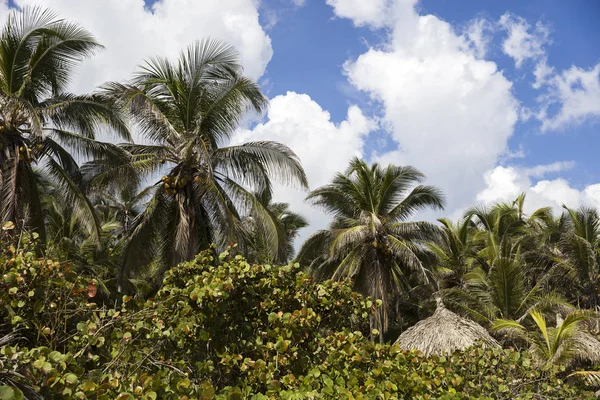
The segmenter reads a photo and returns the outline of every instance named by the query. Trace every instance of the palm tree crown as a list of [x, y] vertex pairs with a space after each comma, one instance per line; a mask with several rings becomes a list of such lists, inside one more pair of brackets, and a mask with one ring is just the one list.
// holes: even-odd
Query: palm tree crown
[[71, 205], [92, 238], [98, 239], [101, 231], [99, 222], [90, 203], [81, 191], [81, 175], [75, 159], [63, 146], [76, 150], [79, 154], [99, 156], [111, 151], [119, 152], [116, 147], [106, 143], [96, 142], [95, 136], [99, 128], [106, 125], [122, 138], [129, 140], [130, 136], [126, 125], [109, 97], [101, 94], [75, 95], [65, 92], [73, 69], [81, 60], [91, 55], [102, 47], [88, 32], [76, 24], [59, 19], [50, 11], [38, 8], [26, 8], [22, 11], [12, 11], [0, 35], [0, 219], [17, 221], [45, 236], [44, 221], [34, 166], [41, 162], [59, 187], [62, 201]]
[[333, 182], [309, 193], [308, 200], [326, 210], [334, 218], [329, 229], [316, 232], [303, 246], [298, 257], [300, 261], [307, 264], [316, 275], [337, 280], [353, 278], [356, 290], [383, 301], [384, 306], [379, 309], [373, 324], [384, 331], [388, 328], [388, 299], [410, 289], [414, 282], [429, 283], [432, 276], [425, 259], [428, 253], [423, 243], [436, 237], [439, 231], [435, 225], [427, 222], [412, 222], [408, 220], [415, 212], [429, 208], [442, 209], [444, 202], [441, 192], [432, 186], [414, 185], [424, 179], [424, 175], [413, 167], [399, 167], [391, 165], [384, 168], [377, 164], [368, 166], [364, 161], [354, 158], [346, 172], [335, 176]]
[[[115, 181], [115, 177], [136, 179], [163, 171], [167, 171], [160, 182], [156, 183], [147, 208], [135, 221], [124, 267], [124, 274], [152, 263], [159, 266], [173, 265], [192, 258], [201, 249], [214, 242], [221, 248], [233, 241], [243, 241], [241, 215], [250, 212], [266, 226], [271, 216], [248, 188], [270, 192], [272, 188], [271, 177], [277, 177], [284, 183], [294, 183], [306, 188], [306, 178], [298, 158], [288, 147], [275, 142], [253, 142], [232, 146], [227, 144], [246, 111], [262, 112], [268, 105], [257, 84], [243, 76], [238, 53], [231, 47], [219, 41], [205, 40], [191, 45], [175, 63], [161, 57], [152, 59], [127, 83], [110, 83], [105, 86], [106, 93], [117, 101], [129, 113], [150, 145], [123, 145], [130, 155], [127, 163], [96, 162], [88, 165], [86, 171], [96, 176], [96, 181]], [[276, 229], [267, 233], [270, 254], [276, 254], [280, 240]]]

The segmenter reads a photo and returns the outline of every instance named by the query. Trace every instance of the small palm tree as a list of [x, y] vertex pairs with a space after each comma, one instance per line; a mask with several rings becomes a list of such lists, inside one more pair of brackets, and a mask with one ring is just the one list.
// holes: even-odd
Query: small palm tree
[[[466, 270], [461, 283], [444, 291], [444, 298], [454, 307], [462, 310], [481, 323], [488, 324], [498, 318], [522, 320], [534, 309], [573, 308], [564, 298], [551, 290], [549, 283], [559, 268], [553, 261], [547, 247], [549, 244], [545, 229], [553, 221], [550, 208], [539, 209], [527, 216], [523, 210], [525, 196], [521, 195], [513, 203], [498, 203], [488, 210], [481, 207], [474, 208], [466, 213], [465, 220], [471, 220], [476, 229], [471, 231], [470, 249], [466, 250], [471, 257], [468, 265], [464, 265], [462, 270]], [[544, 264], [544, 268], [539, 269], [539, 264]]]
[[[166, 172], [162, 179], [153, 185], [147, 207], [134, 221], [122, 270], [123, 276], [134, 275], [149, 266], [159, 272], [167, 266], [191, 259], [202, 249], [214, 242], [222, 249], [231, 242], [243, 242], [242, 214], [252, 214], [268, 227], [269, 213], [248, 188], [261, 192], [271, 192], [273, 176], [284, 182], [307, 187], [306, 177], [299, 160], [289, 148], [279, 143], [265, 141], [229, 146], [228, 141], [247, 111], [263, 112], [268, 103], [256, 83], [243, 76], [238, 53], [231, 47], [219, 41], [205, 40], [191, 45], [175, 63], [163, 58], [153, 58], [127, 83], [110, 83], [105, 86], [106, 94], [117, 101], [136, 123], [142, 135], [151, 144], [122, 146], [130, 155], [126, 163], [97, 161], [86, 166], [86, 173], [94, 177], [95, 184], [130, 178], [136, 180], [161, 172]], [[277, 231], [270, 230], [267, 235], [268, 251], [273, 257], [277, 254], [280, 241]]]
[[587, 311], [576, 311], [568, 314], [564, 320], [558, 318], [556, 328], [548, 327], [544, 315], [538, 311], [531, 311], [529, 315], [535, 324], [537, 330], [530, 330], [516, 321], [500, 319], [495, 321], [492, 326], [492, 331], [505, 334], [522, 340], [526, 342], [535, 360], [540, 367], [548, 364], [569, 366], [577, 358], [586, 358], [586, 344], [587, 340], [581, 328], [581, 323], [595, 317], [595, 313]]
[[56, 250], [58, 255], [72, 264], [77, 273], [96, 279], [101, 289], [103, 294], [116, 293], [118, 272], [123, 256], [122, 242], [119, 238], [123, 231], [122, 224], [111, 215], [105, 215], [101, 212], [97, 213], [100, 224], [100, 235], [98, 239], [92, 240], [72, 208], [63, 202], [55, 195], [58, 191], [51, 181], [43, 181], [42, 202], [47, 234], [47, 250], [51, 253]]
[[73, 69], [79, 62], [101, 48], [91, 34], [76, 24], [59, 19], [52, 12], [43, 9], [26, 7], [21, 11], [11, 11], [0, 35], [0, 221], [14, 220], [18, 226], [37, 231], [41, 237], [45, 238], [44, 218], [35, 170], [36, 165], [42, 165], [59, 188], [61, 201], [72, 206], [77, 217], [93, 240], [98, 240], [101, 233], [100, 223], [91, 204], [83, 193], [81, 173], [73, 155], [65, 149], [64, 145], [84, 156], [106, 157], [110, 155], [116, 156], [122, 152], [115, 146], [95, 140], [96, 132], [103, 127], [107, 127], [124, 139], [130, 140], [130, 135], [122, 116], [109, 97], [102, 94], [74, 95], [65, 91]]
[[379, 308], [371, 324], [385, 333], [389, 326], [388, 308], [391, 304], [390, 299], [410, 291], [414, 283], [432, 283], [433, 275], [425, 259], [431, 254], [423, 244], [438, 237], [439, 229], [433, 224], [426, 222], [413, 222], [408, 220], [415, 212], [429, 208], [443, 209], [444, 200], [441, 191], [431, 186], [415, 185], [424, 179], [424, 175], [413, 167], [399, 167], [391, 165], [384, 168], [377, 164], [369, 166], [363, 161], [355, 158], [350, 162], [350, 166], [344, 174], [337, 174], [332, 183], [316, 189], [306, 198], [314, 204], [323, 208], [334, 218], [328, 229], [319, 231], [309, 238], [299, 251], [298, 260], [308, 266], [316, 276], [338, 280], [353, 279], [355, 290], [382, 301], [384, 306]]
[[130, 184], [123, 187], [116, 186], [110, 190], [95, 194], [93, 203], [99, 214], [106, 220], [113, 219], [121, 223], [122, 231], [119, 235], [127, 236], [131, 231], [135, 218], [144, 210], [146, 201], [153, 188], [152, 185], [140, 190], [137, 184]]
[[[244, 229], [247, 231], [246, 251], [248, 260], [252, 262], [261, 263], [267, 263], [284, 264], [290, 261], [294, 254], [294, 241], [297, 237], [300, 229], [308, 226], [308, 222], [302, 215], [290, 211], [288, 203], [282, 203], [272, 202], [272, 195], [268, 192], [256, 193], [255, 196], [270, 216], [266, 221], [251, 214], [243, 218]], [[281, 241], [278, 246], [278, 253], [274, 256], [270, 254], [268, 242], [268, 232], [271, 230], [277, 231]], [[267, 222], [270, 226], [264, 227], [263, 222]]]

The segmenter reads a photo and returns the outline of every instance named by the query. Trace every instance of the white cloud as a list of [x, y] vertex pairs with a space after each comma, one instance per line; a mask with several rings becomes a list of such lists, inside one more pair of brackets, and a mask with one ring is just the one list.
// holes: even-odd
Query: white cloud
[[[600, 63], [588, 70], [574, 66], [546, 80], [545, 84], [548, 89], [548, 93], [542, 97], [542, 108], [537, 118], [542, 122], [542, 131], [559, 130], [571, 125], [580, 124], [589, 119], [600, 117]], [[548, 115], [548, 107], [555, 104], [559, 105], [559, 110], [553, 115]]]
[[533, 28], [524, 18], [506, 12], [500, 19], [499, 23], [502, 28], [508, 32], [508, 36], [503, 43], [503, 49], [504, 53], [513, 58], [518, 69], [523, 62], [529, 59], [537, 59], [545, 55], [545, 51], [544, 47], [549, 41], [549, 29], [539, 21]]
[[524, 169], [526, 175], [530, 177], [541, 177], [549, 173], [555, 173], [560, 172], [571, 169], [575, 166], [575, 161], [560, 161], [549, 164], [543, 165], [538, 165], [534, 167]]
[[[532, 87], [543, 91], [539, 98], [539, 108], [535, 111], [530, 108], [522, 108], [521, 119], [526, 120], [533, 116], [542, 123], [541, 128], [542, 132], [563, 129], [568, 126], [580, 124], [591, 118], [600, 117], [600, 63], [589, 69], [574, 66], [558, 74], [552, 66], [548, 65], [547, 57], [544, 46], [550, 42], [548, 28], [540, 22], [533, 27], [521, 17], [506, 13], [499, 19], [499, 26], [508, 31], [508, 36], [503, 43], [503, 51], [515, 60], [517, 69], [527, 60], [531, 59], [537, 61], [533, 70], [534, 80]], [[549, 112], [556, 107], [557, 111]]]
[[535, 78], [535, 80], [532, 86], [535, 90], [541, 88], [544, 84], [548, 82], [548, 78], [554, 73], [554, 68], [547, 65], [547, 58], [543, 57], [536, 65], [533, 73]]
[[9, 9], [8, 4], [8, 0], [0, 0], [0, 19], [4, 18], [5, 15], [7, 15]]
[[520, 193], [525, 193], [527, 198], [525, 205], [526, 213], [542, 207], [550, 206], [559, 212], [563, 204], [569, 207], [574, 208], [584, 205], [600, 207], [600, 183], [587, 186], [582, 190], [572, 187], [568, 181], [562, 178], [558, 178], [551, 180], [540, 180], [535, 182], [530, 178], [539, 177], [548, 172], [558, 172], [573, 165], [569, 162], [565, 163], [558, 163], [526, 169], [517, 168], [513, 166], [505, 167], [499, 165], [485, 174], [486, 188], [478, 194], [477, 200], [487, 205], [502, 201], [513, 201]]
[[[518, 104], [511, 92], [511, 84], [497, 68], [495, 63], [479, 59], [482, 47], [473, 46], [465, 36], [457, 33], [449, 24], [432, 15], [418, 15], [412, 2], [386, 2], [387, 16], [369, 17], [376, 25], [387, 19], [391, 37], [383, 49], [371, 48], [356, 59], [346, 62], [344, 69], [350, 83], [382, 104], [383, 123], [390, 128], [391, 137], [399, 144], [399, 150], [377, 157], [382, 162], [413, 165], [427, 174], [427, 182], [442, 187], [448, 198], [447, 213], [472, 202], [476, 195], [484, 186], [483, 173], [496, 165], [498, 158], [508, 150], [507, 145], [518, 117]], [[348, 8], [353, 2], [349, 0], [337, 0], [333, 11], [338, 13], [344, 3]], [[363, 16], [354, 16], [354, 23], [360, 23], [367, 19]]]
[[491, 23], [487, 20], [483, 18], [479, 18], [470, 22], [466, 29], [464, 34], [470, 47], [473, 49], [473, 53], [479, 58], [484, 58], [486, 54], [492, 38], [492, 33], [494, 29]]
[[148, 10], [143, 0], [15, 0], [17, 6], [36, 5], [51, 8], [62, 18], [75, 21], [93, 33], [106, 49], [82, 66], [76, 79], [73, 84], [73, 91], [86, 92], [108, 80], [122, 80], [128, 78], [136, 68], [145, 59], [152, 56], [164, 56], [173, 57], [194, 41], [208, 37], [224, 40], [236, 47], [241, 54], [246, 74], [256, 79], [262, 76], [272, 56], [271, 41], [259, 24], [257, 2], [253, 0], [159, 0]]
[[410, 7], [411, 9], [416, 2], [415, 0], [398, 0], [395, 5], [393, 1], [387, 0], [326, 0], [327, 4], [333, 7], [335, 15], [339, 17], [351, 19], [356, 26], [360, 26], [369, 25], [373, 27], [381, 27], [394, 20], [390, 19], [392, 9], [399, 6]]
[[527, 178], [520, 175], [515, 168], [499, 166], [483, 174], [486, 185], [486, 188], [477, 195], [477, 200], [486, 204], [490, 204], [499, 201], [505, 201], [512, 200], [518, 196], [525, 184], [522, 180]]
[[[344, 171], [347, 167], [350, 159], [355, 156], [361, 157], [363, 153], [363, 143], [365, 135], [376, 128], [376, 123], [363, 115], [362, 111], [356, 106], [351, 106], [345, 121], [335, 125], [331, 120], [330, 114], [307, 95], [289, 92], [285, 95], [277, 96], [271, 100], [266, 122], [259, 124], [250, 130], [242, 130], [233, 138], [233, 143], [262, 140], [272, 140], [285, 144], [293, 149], [300, 158], [305, 169], [312, 189], [330, 182], [335, 173]], [[307, 216], [311, 226], [301, 232], [301, 239], [326, 226], [329, 220], [324, 213], [304, 202], [307, 193], [289, 188], [277, 187], [275, 195], [277, 200], [290, 203], [293, 210]]]
[[306, 0], [291, 0], [293, 4], [297, 7], [302, 7], [306, 4]]

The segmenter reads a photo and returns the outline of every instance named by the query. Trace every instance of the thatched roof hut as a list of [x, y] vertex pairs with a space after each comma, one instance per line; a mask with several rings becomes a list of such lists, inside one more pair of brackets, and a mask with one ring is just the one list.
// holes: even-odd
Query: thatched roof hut
[[416, 349], [422, 352], [427, 356], [434, 354], [439, 355], [465, 349], [474, 345], [479, 341], [485, 346], [500, 348], [500, 344], [493, 338], [489, 334], [484, 328], [475, 322], [458, 315], [445, 308], [441, 301], [438, 301], [438, 305], [434, 314], [428, 318], [422, 320], [402, 333], [398, 338], [396, 342], [401, 348], [407, 350]]

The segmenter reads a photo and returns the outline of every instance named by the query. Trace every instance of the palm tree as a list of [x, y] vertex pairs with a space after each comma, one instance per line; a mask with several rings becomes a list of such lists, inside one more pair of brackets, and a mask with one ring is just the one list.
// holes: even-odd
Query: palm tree
[[472, 242], [473, 236], [476, 231], [476, 227], [470, 218], [465, 218], [455, 224], [445, 218], [437, 220], [442, 224], [441, 229], [441, 237], [438, 242], [430, 242], [427, 244], [429, 248], [435, 255], [437, 259], [437, 271], [439, 275], [438, 279], [442, 287], [448, 288], [457, 287], [462, 287], [464, 283], [464, 275], [472, 270], [475, 256], [474, 246]]
[[[246, 253], [249, 261], [259, 263], [267, 263], [284, 264], [290, 261], [294, 254], [294, 240], [297, 238], [299, 229], [308, 226], [308, 222], [302, 215], [290, 211], [288, 203], [281, 203], [273, 202], [271, 194], [268, 192], [254, 194], [263, 207], [268, 213], [270, 218], [266, 221], [270, 226], [263, 226], [264, 220], [251, 214], [243, 218], [243, 223], [247, 232], [248, 239], [246, 244], [247, 248]], [[274, 256], [269, 253], [269, 246], [266, 242], [269, 230], [274, 230], [278, 232], [278, 236], [282, 242], [278, 246], [278, 253]]]
[[546, 227], [551, 226], [552, 214], [549, 208], [538, 209], [528, 216], [523, 211], [525, 196], [521, 195], [513, 203], [499, 203], [488, 209], [477, 207], [468, 211], [465, 216], [465, 220], [471, 220], [479, 228], [472, 232], [471, 247], [468, 251], [472, 258], [469, 265], [462, 267], [467, 271], [458, 285], [443, 291], [445, 300], [457, 309], [461, 309], [474, 319], [485, 324], [489, 324], [498, 318], [523, 320], [531, 310], [538, 309], [571, 308], [570, 304], [561, 296], [550, 289], [550, 282], [559, 268], [553, 261], [548, 240], [552, 235], [547, 235]]
[[371, 323], [385, 333], [389, 325], [388, 310], [390, 299], [411, 290], [413, 283], [431, 283], [433, 275], [425, 259], [430, 253], [422, 243], [434, 240], [439, 234], [439, 229], [431, 223], [407, 221], [415, 212], [429, 208], [442, 209], [444, 202], [441, 192], [432, 186], [414, 185], [424, 179], [424, 175], [413, 167], [399, 167], [391, 165], [384, 168], [376, 163], [369, 167], [364, 161], [354, 158], [346, 172], [335, 176], [332, 183], [316, 189], [309, 194], [307, 200], [322, 208], [334, 218], [328, 229], [319, 231], [310, 237], [299, 252], [298, 260], [308, 266], [316, 276], [337, 280], [354, 279], [354, 286], [357, 291], [382, 301], [384, 307], [379, 307]]
[[135, 184], [130, 184], [123, 186], [116, 186], [110, 190], [106, 190], [100, 193], [96, 193], [93, 199], [93, 203], [98, 213], [102, 216], [104, 220], [114, 219], [120, 223], [122, 227], [122, 232], [117, 236], [127, 236], [130, 232], [134, 221], [137, 216], [143, 212], [147, 198], [153, 187], [149, 186], [139, 191], [139, 186]]
[[[154, 184], [147, 207], [134, 221], [122, 272], [124, 277], [148, 266], [160, 272], [164, 267], [190, 259], [214, 241], [222, 249], [231, 242], [243, 240], [241, 216], [251, 214], [268, 226], [269, 213], [248, 188], [261, 192], [272, 190], [271, 177], [279, 177], [282, 183], [308, 187], [305, 174], [298, 158], [289, 148], [279, 143], [266, 141], [228, 145], [229, 140], [247, 111], [262, 112], [268, 104], [256, 83], [243, 76], [238, 53], [231, 47], [219, 41], [206, 40], [192, 44], [175, 63], [163, 58], [153, 58], [127, 83], [110, 83], [105, 86], [105, 93], [117, 101], [136, 123], [142, 136], [151, 144], [122, 146], [129, 154], [128, 163], [96, 162], [86, 165], [86, 173], [95, 176], [95, 183], [128, 179], [139, 180], [165, 170], [163, 178]], [[281, 242], [277, 231], [269, 230], [266, 238], [270, 255], [275, 256]]]
[[101, 232], [100, 224], [92, 206], [82, 191], [81, 173], [73, 155], [63, 146], [67, 146], [81, 156], [98, 156], [117, 155], [123, 152], [115, 146], [95, 140], [96, 132], [103, 127], [107, 127], [124, 139], [130, 140], [129, 131], [120, 114], [109, 97], [103, 94], [74, 95], [65, 91], [73, 69], [81, 60], [90, 56], [101, 47], [88, 32], [76, 24], [59, 19], [51, 11], [27, 7], [20, 11], [11, 12], [0, 36], [0, 221], [16, 221], [19, 228], [23, 226], [36, 231], [45, 239], [44, 218], [35, 170], [37, 165], [42, 165], [58, 186], [61, 200], [72, 207], [77, 217], [93, 240], [97, 240]]
[[528, 267], [519, 250], [512, 250], [516, 253], [509, 257], [500, 256], [487, 260], [490, 266], [489, 271], [476, 267], [464, 275], [464, 283], [462, 287], [448, 289], [444, 291], [444, 299], [454, 307], [462, 310], [472, 318], [481, 323], [489, 324], [497, 318], [523, 320], [531, 310], [538, 310], [570, 309], [573, 307], [561, 296], [555, 292], [544, 290], [546, 281], [552, 274], [548, 273], [547, 278], [539, 281], [534, 287], [528, 286], [525, 277], [525, 273]]
[[599, 306], [598, 299], [598, 279], [600, 275], [600, 216], [596, 209], [585, 207], [575, 210], [565, 207], [567, 214], [567, 221], [568, 227], [561, 238], [559, 246], [563, 256], [561, 265], [566, 269], [567, 273], [566, 277], [569, 278], [568, 290], [571, 295], [575, 294], [575, 300], [581, 306], [595, 309]]
[[588, 311], [575, 311], [568, 314], [564, 320], [557, 316], [556, 328], [548, 327], [544, 315], [537, 311], [531, 311], [529, 315], [535, 324], [537, 330], [530, 330], [516, 321], [499, 319], [492, 326], [492, 331], [505, 334], [520, 339], [528, 344], [535, 361], [540, 366], [551, 364], [568, 366], [577, 358], [585, 358], [589, 355], [587, 350], [590, 340], [596, 345], [600, 345], [596, 340], [585, 334], [581, 326], [582, 322], [594, 318], [595, 314]]
[[47, 252], [68, 261], [78, 273], [97, 280], [103, 294], [116, 293], [117, 284], [116, 280], [123, 255], [122, 241], [118, 240], [123, 231], [122, 223], [109, 214], [97, 213], [100, 225], [100, 238], [92, 239], [71, 206], [62, 202], [57, 194], [61, 190], [51, 181], [40, 175], [40, 191], [47, 235]]

